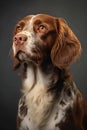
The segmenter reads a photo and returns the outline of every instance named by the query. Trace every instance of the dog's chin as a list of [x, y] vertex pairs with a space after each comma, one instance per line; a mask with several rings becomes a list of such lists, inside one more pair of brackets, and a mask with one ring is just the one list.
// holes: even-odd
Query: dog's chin
[[17, 54], [17, 57], [18, 59], [21, 63], [28, 60], [27, 58], [28, 58], [26, 54], [27, 53], [21, 52]]
[[26, 54], [26, 53], [21, 51], [16, 55], [18, 56], [16, 56], [20, 63], [20, 64], [24, 63], [29, 64], [31, 63], [35, 65], [40, 66], [42, 62], [42, 58], [43, 59], [41, 55], [34, 54], [34, 53], [30, 54]]

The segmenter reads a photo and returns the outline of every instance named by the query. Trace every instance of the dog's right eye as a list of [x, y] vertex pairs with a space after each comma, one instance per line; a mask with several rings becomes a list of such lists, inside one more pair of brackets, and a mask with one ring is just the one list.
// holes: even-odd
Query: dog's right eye
[[22, 29], [23, 28], [19, 25], [18, 24], [16, 28], [17, 32], [20, 32]]
[[22, 31], [23, 27], [24, 27], [25, 23], [26, 22], [22, 21], [21, 22], [17, 24], [16, 29], [17, 33], [18, 32]]

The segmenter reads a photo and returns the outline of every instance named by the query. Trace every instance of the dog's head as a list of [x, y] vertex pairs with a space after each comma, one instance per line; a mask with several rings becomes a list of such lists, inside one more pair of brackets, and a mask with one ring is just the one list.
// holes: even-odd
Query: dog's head
[[62, 18], [58, 18], [54, 17], [44, 14], [39, 14], [37, 15], [30, 15], [21, 20], [16, 26], [14, 31], [13, 42], [13, 49], [14, 69], [16, 69], [20, 64], [24, 62], [28, 63], [31, 62], [36, 65], [41, 65], [46, 57], [49, 57], [54, 65], [61, 69], [67, 67], [77, 59], [81, 52], [81, 46], [78, 40], [67, 24]]

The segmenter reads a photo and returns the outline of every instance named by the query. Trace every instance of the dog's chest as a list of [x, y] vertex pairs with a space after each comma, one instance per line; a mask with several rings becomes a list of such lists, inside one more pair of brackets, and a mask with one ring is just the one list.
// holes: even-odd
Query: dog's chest
[[[53, 95], [52, 95], [49, 93], [47, 93], [47, 88], [50, 84], [50, 81], [51, 75], [47, 75], [47, 76], [42, 73], [39, 69], [37, 69], [35, 70], [31, 65], [31, 67], [27, 69], [27, 77], [24, 81], [23, 83], [24, 89], [23, 89], [25, 97], [27, 97], [23, 100], [25, 100], [25, 103], [27, 107], [27, 113], [23, 120], [22, 124], [24, 124], [22, 125], [26, 124], [28, 121], [29, 123], [30, 124], [30, 121], [32, 125], [30, 125], [28, 126], [31, 126], [31, 130], [33, 125], [33, 129], [34, 129], [34, 123], [35, 125], [35, 130], [37, 126], [41, 126], [45, 124], [43, 123], [46, 123], [46, 120], [50, 114], [51, 110], [52, 109], [48, 109], [52, 107], [52, 105]], [[31, 121], [28, 120], [30, 119]], [[33, 121], [33, 124], [32, 123]]]
[[[66, 118], [66, 114], [67, 108], [71, 105], [67, 104], [64, 106], [61, 105], [59, 101], [58, 103], [53, 106], [55, 107], [51, 107], [48, 109], [47, 108], [45, 109], [45, 105], [43, 109], [44, 110], [46, 110], [47, 110], [45, 114], [45, 111], [44, 112], [40, 110], [42, 109], [37, 109], [37, 108], [35, 109], [39, 110], [39, 114], [38, 112], [37, 115], [33, 115], [33, 118], [31, 113], [33, 112], [33, 114], [35, 114], [37, 113], [30, 109], [29, 107], [27, 110], [27, 114], [22, 116], [22, 120], [23, 119], [21, 123], [20, 130], [61, 130], [59, 127], [59, 125], [62, 121], [62, 123], [65, 122]], [[20, 103], [19, 106], [20, 108]]]
[[[69, 108], [73, 103], [73, 97], [68, 103], [69, 98], [66, 94], [64, 98], [64, 93], [62, 92], [59, 99], [57, 100], [56, 105], [53, 101], [53, 95], [47, 92], [47, 88], [50, 84], [51, 75], [49, 75], [47, 76], [42, 74], [40, 70], [35, 70], [38, 72], [35, 72], [34, 68], [31, 67], [31, 69], [28, 69], [27, 72], [27, 79], [24, 80], [24, 97], [21, 99], [24, 101], [20, 101], [19, 105], [18, 116], [20, 117], [21, 121], [20, 130], [54, 130], [60, 130], [59, 127], [59, 123], [63, 122], [65, 121], [65, 117], [67, 108]], [[62, 100], [62, 104], [61, 102]]]

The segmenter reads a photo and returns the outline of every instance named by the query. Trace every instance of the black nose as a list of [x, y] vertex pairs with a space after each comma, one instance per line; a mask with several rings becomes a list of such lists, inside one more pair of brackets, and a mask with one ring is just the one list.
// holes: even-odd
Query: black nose
[[19, 45], [20, 46], [24, 45], [27, 40], [27, 36], [24, 34], [17, 34], [13, 37], [13, 41], [16, 47], [17, 46]]

